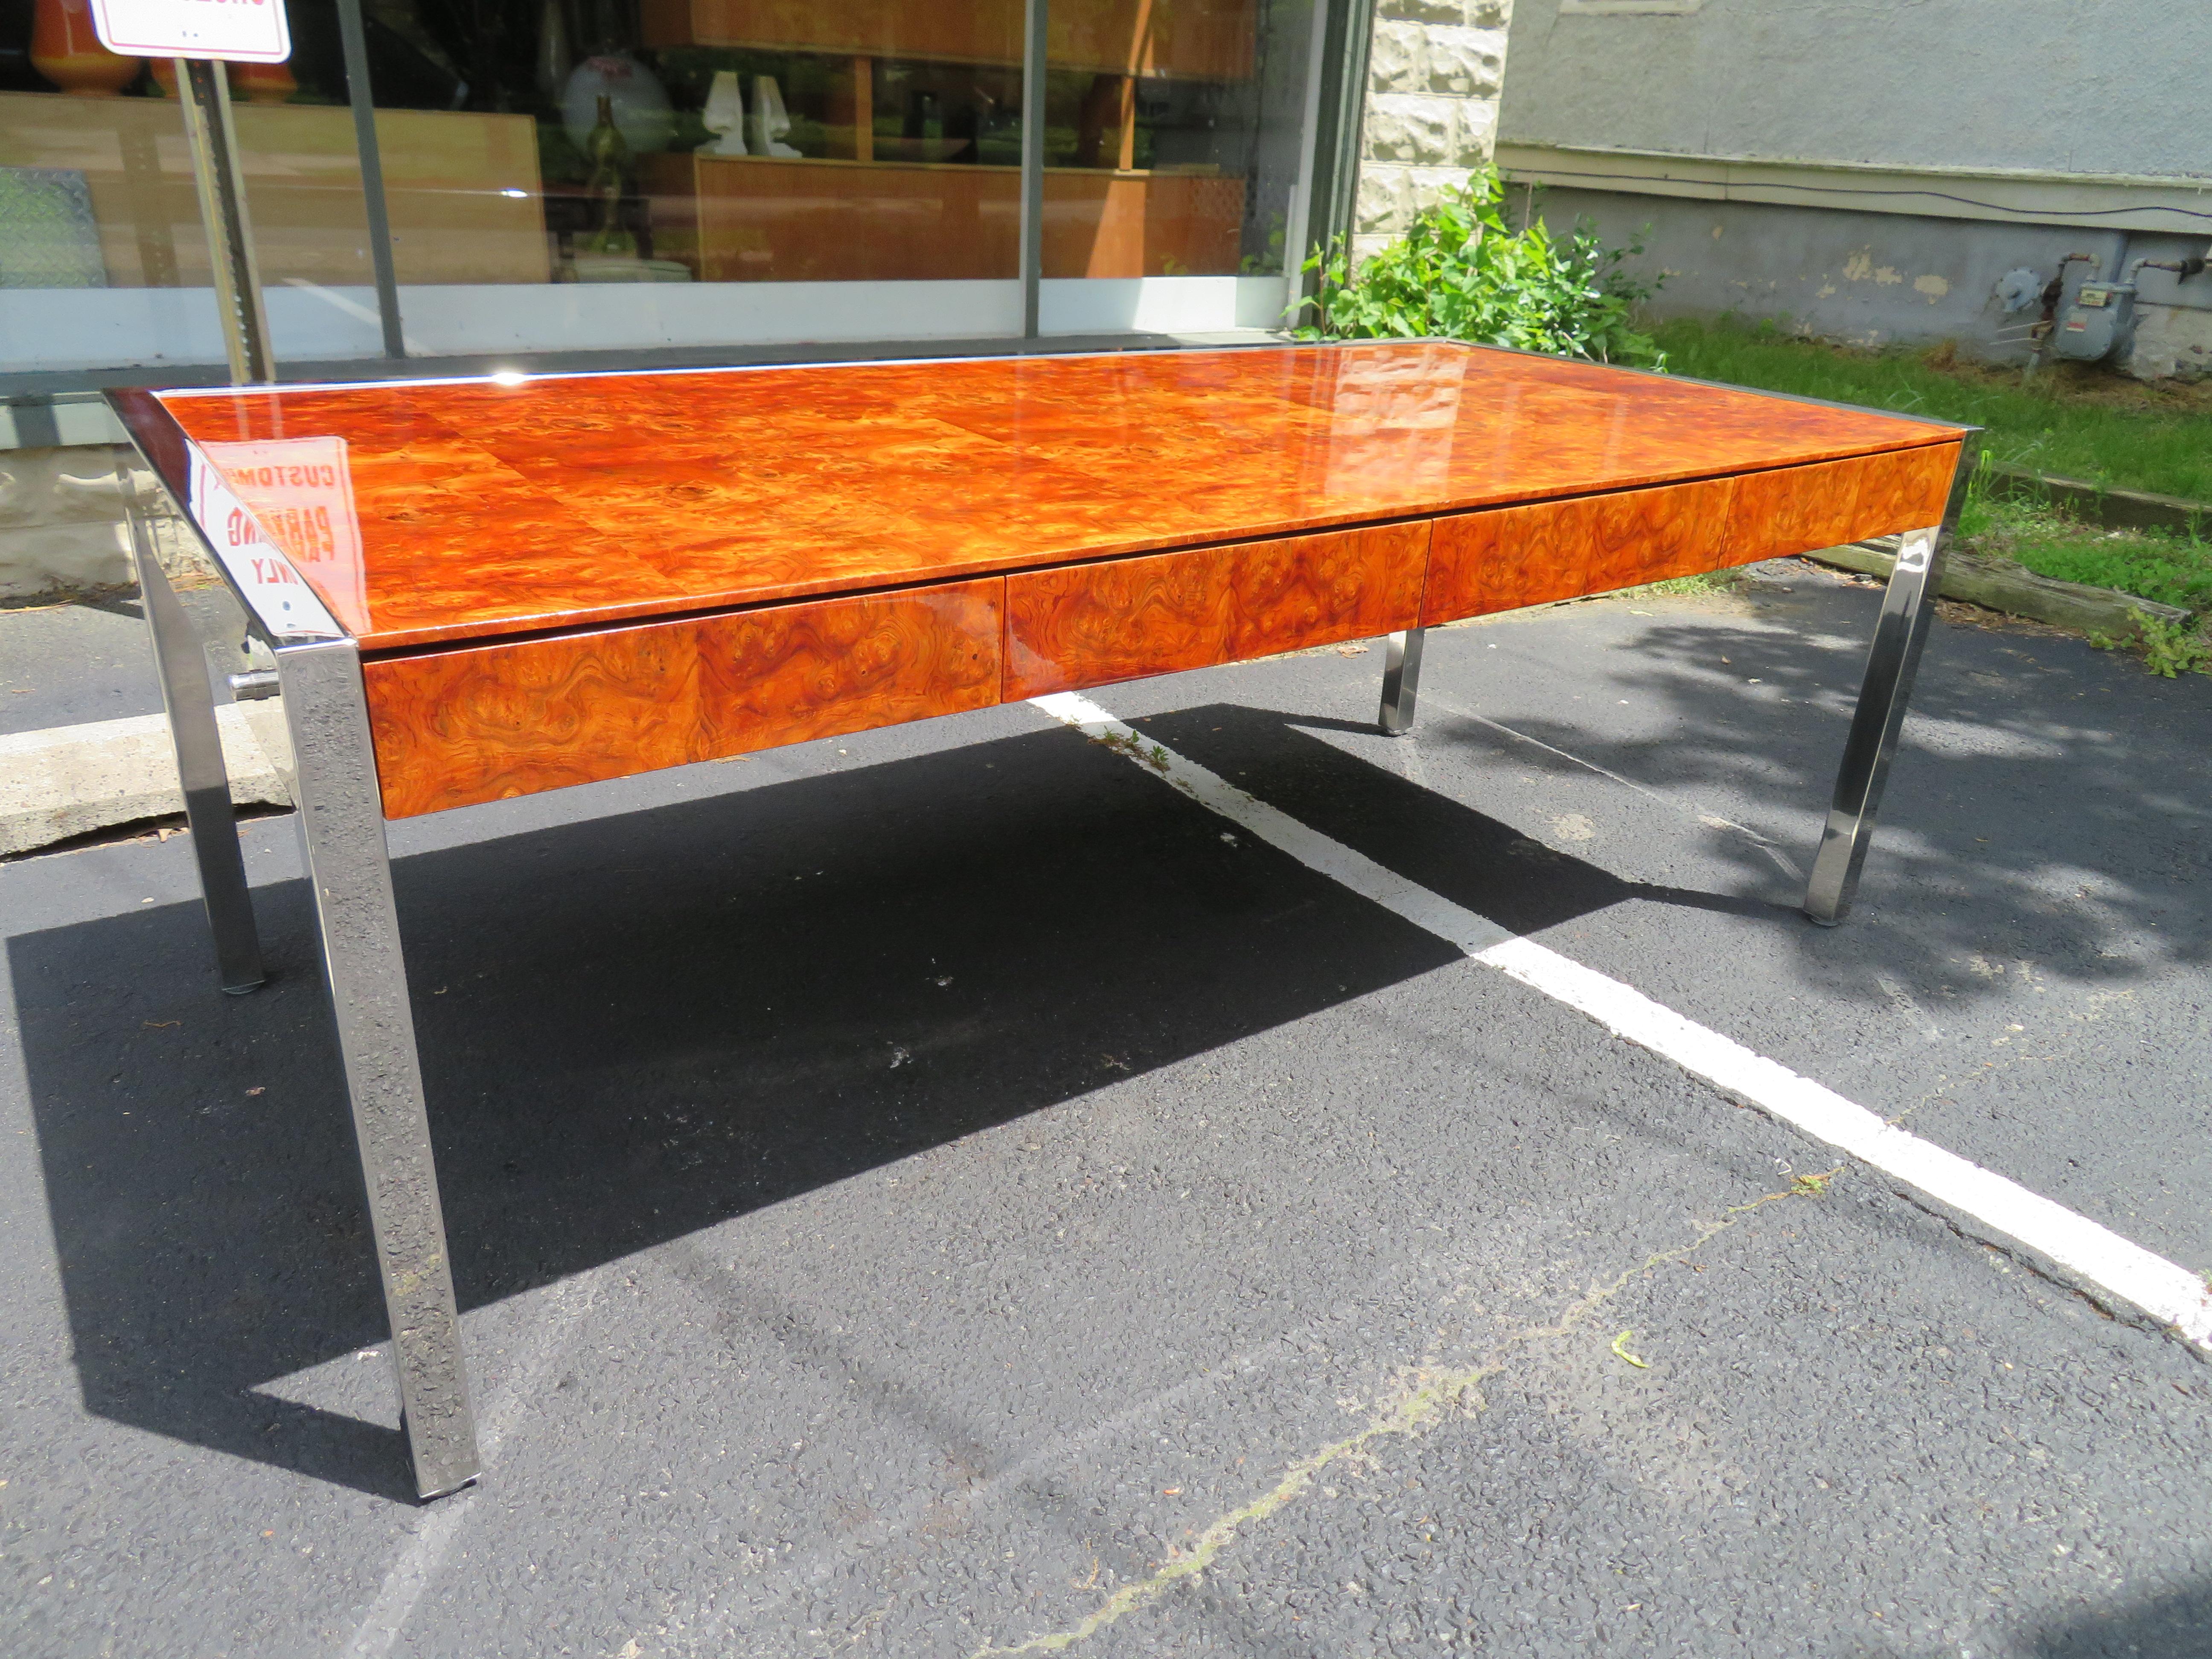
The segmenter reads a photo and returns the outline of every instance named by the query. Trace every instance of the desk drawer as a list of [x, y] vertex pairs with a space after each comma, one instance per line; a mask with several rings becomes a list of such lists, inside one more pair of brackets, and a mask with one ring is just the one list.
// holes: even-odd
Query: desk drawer
[[1717, 479], [1451, 515], [1436, 520], [1422, 612], [1424, 625], [1608, 591], [1814, 550], [1940, 522], [1960, 452], [1956, 443], [1937, 445]]
[[1942, 519], [1961, 449], [1957, 444], [1939, 445], [1745, 475], [1737, 479], [1727, 562], [1732, 565], [1808, 551], [1937, 524]]
[[1735, 479], [1721, 479], [1455, 514], [1436, 520], [1421, 617], [1424, 626], [1627, 586], [1724, 566]]
[[1425, 521], [1104, 562], [1008, 577], [1006, 697], [1009, 700], [1244, 659], [1338, 641], [1370, 637], [1415, 625], [1430, 532]]
[[992, 705], [999, 700], [1003, 580], [992, 578], [882, 595], [772, 606], [719, 616], [371, 660], [362, 667], [386, 813], [393, 819]]

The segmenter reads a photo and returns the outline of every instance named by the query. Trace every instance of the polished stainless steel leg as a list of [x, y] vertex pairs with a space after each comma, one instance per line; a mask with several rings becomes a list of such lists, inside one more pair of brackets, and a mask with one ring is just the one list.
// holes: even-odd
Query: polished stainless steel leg
[[118, 471], [125, 502], [143, 608], [152, 637], [188, 823], [223, 988], [234, 995], [251, 992], [264, 982], [260, 949], [212, 695], [208, 663], [195, 630], [159, 564], [128, 473]]
[[1807, 917], [1823, 926], [1837, 926], [1850, 908], [1865, 858], [1940, 580], [1943, 538], [1936, 528], [1909, 532], [1902, 538], [1897, 563], [1888, 580], [1833, 798], [1803, 902]]
[[404, 1416], [419, 1493], [427, 1498], [458, 1489], [477, 1478], [479, 1463], [388, 861], [385, 823], [357, 650], [349, 639], [280, 647], [276, 655], [294, 752], [301, 830], [363, 1172]]
[[1379, 720], [1380, 730], [1386, 735], [1403, 736], [1410, 731], [1414, 720], [1425, 630], [1415, 629], [1388, 635]]
[[1979, 431], [1969, 431], [1964, 439], [1942, 524], [1902, 536], [1897, 562], [1887, 583], [1835, 791], [1804, 901], [1804, 914], [1818, 925], [1836, 926], [1849, 911], [1870, 842], [1877, 811], [1950, 547], [1978, 459]]

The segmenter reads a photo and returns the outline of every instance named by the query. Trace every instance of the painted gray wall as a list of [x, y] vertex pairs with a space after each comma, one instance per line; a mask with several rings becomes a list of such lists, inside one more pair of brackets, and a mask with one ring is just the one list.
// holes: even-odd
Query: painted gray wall
[[1685, 15], [1591, 11], [1597, 0], [1516, 0], [1499, 131], [1507, 142], [1568, 143], [1765, 158], [2212, 177], [2212, 6], [2203, 0], [2148, 0], [2086, 5], [2076, 0], [1679, 0]]
[[[2023, 265], [2047, 275], [2069, 252], [2095, 253], [2109, 273], [2123, 240], [2112, 232], [1556, 188], [1538, 196], [1538, 210], [1556, 233], [1587, 218], [1611, 246], [1642, 239], [1647, 252], [1628, 267], [1646, 278], [1665, 277], [1650, 311], [1657, 319], [1736, 313], [1747, 320], [1782, 319], [1795, 331], [1869, 346], [1956, 342], [1967, 354], [1991, 362], [2025, 362], [2026, 344], [2012, 338], [2040, 313], [2004, 313], [1994, 290], [2003, 273]], [[2212, 276], [2179, 284], [2169, 272], [2142, 272], [2142, 362], [2122, 365], [2148, 378], [2212, 371]], [[2137, 233], [2127, 239], [2126, 258], [2174, 258], [2203, 252], [2205, 240]], [[1518, 218], [1524, 199], [1516, 189], [1510, 198]], [[2075, 266], [2067, 298], [2081, 278]]]

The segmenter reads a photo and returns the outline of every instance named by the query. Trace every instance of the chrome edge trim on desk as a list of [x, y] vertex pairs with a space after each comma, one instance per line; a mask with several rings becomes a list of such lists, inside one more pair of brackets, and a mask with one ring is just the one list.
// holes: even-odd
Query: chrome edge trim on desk
[[[238, 580], [191, 509], [190, 478], [194, 445], [160, 401], [161, 394], [141, 388], [110, 391], [103, 396], [137, 453], [152, 476], [156, 488], [167, 495], [175, 519], [185, 525], [246, 617], [252, 635], [271, 647], [302, 637], [286, 631], [280, 619], [270, 618]], [[123, 483], [127, 504], [137, 507], [136, 493], [126, 476]]]

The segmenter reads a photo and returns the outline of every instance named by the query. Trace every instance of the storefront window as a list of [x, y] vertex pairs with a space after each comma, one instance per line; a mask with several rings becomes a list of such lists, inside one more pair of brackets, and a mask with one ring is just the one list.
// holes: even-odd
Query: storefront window
[[[222, 361], [222, 348], [209, 288], [210, 267], [170, 62], [115, 56], [99, 44], [86, 0], [37, 0], [0, 10], [0, 368], [60, 368], [112, 362]], [[344, 85], [302, 82], [295, 65], [237, 66], [230, 76], [264, 279], [288, 313], [308, 291], [347, 291], [370, 280], [365, 216]]]
[[[1304, 153], [1302, 139], [1314, 17], [1312, 0], [1054, 0], [1049, 15], [1044, 276], [1092, 279], [1092, 285], [1048, 294], [1047, 328], [1222, 327], [1277, 322], [1283, 307], [1285, 250]], [[1209, 283], [1151, 284], [1138, 279], [1213, 278]], [[1271, 279], [1237, 287], [1237, 277]]]
[[[766, 342], [1018, 334], [1024, 4], [1006, 0], [361, 0], [399, 302], [409, 355], [703, 347]], [[1279, 318], [1304, 155], [1314, 0], [1052, 0], [1045, 92], [1044, 329], [1050, 331], [1266, 325]], [[13, 291], [0, 322], [0, 371], [221, 361], [204, 238], [168, 65], [111, 58], [92, 36], [86, 0], [0, 0], [0, 284]], [[291, 0], [292, 62], [230, 70], [254, 237], [279, 361], [331, 363], [383, 349], [337, 0]]]

